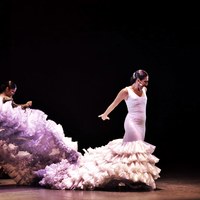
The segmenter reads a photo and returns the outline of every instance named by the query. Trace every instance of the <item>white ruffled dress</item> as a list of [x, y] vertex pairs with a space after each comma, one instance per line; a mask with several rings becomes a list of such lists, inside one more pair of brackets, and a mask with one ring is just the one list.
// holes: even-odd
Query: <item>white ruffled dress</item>
[[129, 96], [126, 102], [128, 109], [128, 113], [124, 123], [125, 130], [124, 139], [115, 139], [104, 146], [93, 148], [95, 149], [89, 148], [85, 151], [84, 155], [80, 156], [77, 163], [71, 164], [68, 160], [64, 159], [60, 163], [49, 165], [44, 169], [38, 171], [38, 174], [42, 174], [42, 179], [39, 183], [40, 185], [54, 189], [76, 189], [85, 190], [104, 189], [123, 185], [132, 187], [136, 184], [143, 184], [151, 189], [156, 189], [155, 180], [160, 177], [159, 174], [161, 170], [155, 164], [160, 160], [152, 154], [156, 147], [144, 141], [145, 136], [146, 104], [147, 99], [145, 89], [142, 96], [138, 96], [132, 91], [130, 87], [127, 87]]
[[123, 143], [123, 139], [117, 139], [110, 142], [106, 146], [98, 147], [94, 149], [90, 148], [85, 151], [84, 155], [79, 157], [78, 162], [73, 164], [69, 163], [69, 161], [65, 159], [59, 163], [53, 164], [40, 171], [43, 173], [43, 178], [40, 182], [39, 181], [40, 185], [54, 189], [76, 189], [85, 190], [104, 189], [118, 186], [115, 184], [122, 185], [127, 185], [131, 187], [131, 184], [142, 183], [150, 187], [151, 190], [156, 188], [155, 180], [159, 177], [160, 169], [154, 165], [160, 160], [152, 154], [155, 148], [156, 147], [152, 145], [143, 141], [138, 141]]

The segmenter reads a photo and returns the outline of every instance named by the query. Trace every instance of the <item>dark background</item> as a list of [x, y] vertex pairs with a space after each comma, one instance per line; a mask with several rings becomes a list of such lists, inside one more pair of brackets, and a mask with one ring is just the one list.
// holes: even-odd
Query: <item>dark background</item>
[[199, 73], [199, 46], [200, 26], [197, 5], [177, 5], [171, 4], [155, 5], [143, 3], [139, 5], [113, 1], [101, 1], [93, 0], [76, 1], [69, 3], [65, 1], [1, 1], [1, 40], [0, 81], [12, 79], [17, 83], [18, 89], [14, 99], [18, 104], [29, 100], [33, 100], [33, 108], [43, 110], [49, 118], [62, 125], [67, 137], [72, 137], [73, 141], [78, 141], [79, 152], [84, 148], [101, 146], [106, 144], [111, 140], [123, 137], [124, 132], [123, 125], [127, 111], [124, 101], [110, 114], [111, 121], [101, 121], [97, 116], [103, 112], [116, 96], [120, 89], [128, 85], [133, 72], [140, 68], [146, 69], [150, 77], [148, 90], [147, 123], [146, 141], [156, 146], [155, 155], [160, 158], [159, 166], [163, 167], [172, 163], [194, 166], [198, 163], [199, 141]]

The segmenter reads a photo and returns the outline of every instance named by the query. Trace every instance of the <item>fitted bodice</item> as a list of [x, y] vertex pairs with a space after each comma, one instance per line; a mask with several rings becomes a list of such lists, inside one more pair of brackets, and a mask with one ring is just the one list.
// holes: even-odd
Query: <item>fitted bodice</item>
[[133, 114], [138, 115], [136, 114], [142, 115], [140, 114], [146, 115], [146, 110], [147, 98], [145, 89], [143, 87], [143, 92], [142, 96], [138, 96], [130, 87], [126, 87], [128, 91], [128, 97], [125, 101], [127, 106], [128, 112], [129, 114]]

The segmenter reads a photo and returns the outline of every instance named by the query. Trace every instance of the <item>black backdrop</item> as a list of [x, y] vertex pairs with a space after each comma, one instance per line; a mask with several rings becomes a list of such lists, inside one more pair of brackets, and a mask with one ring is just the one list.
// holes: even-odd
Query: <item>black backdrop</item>
[[111, 120], [103, 122], [97, 116], [102, 113], [115, 97], [119, 90], [128, 85], [133, 71], [142, 68], [148, 71], [150, 78], [148, 90], [147, 123], [146, 141], [156, 145], [155, 155], [160, 158], [160, 165], [175, 163], [194, 165], [198, 163], [197, 157], [198, 153], [199, 120], [198, 116], [199, 104], [198, 86], [199, 82], [198, 70], [199, 66], [199, 39], [200, 27], [195, 6], [176, 7], [169, 5], [154, 7], [154, 5], [131, 5], [108, 1], [86, 1], [67, 2], [63, 1], [2, 1], [1, 6], [1, 73], [0, 81], [12, 79], [18, 84], [18, 90], [15, 96], [15, 101], [21, 103], [29, 100], [33, 100], [33, 108], [42, 110], [48, 114], [48, 118], [62, 125], [66, 136], [72, 137], [73, 141], [78, 141], [79, 151], [85, 148], [105, 145], [111, 140], [123, 137], [124, 132], [123, 125], [127, 110], [124, 101], [110, 114]]

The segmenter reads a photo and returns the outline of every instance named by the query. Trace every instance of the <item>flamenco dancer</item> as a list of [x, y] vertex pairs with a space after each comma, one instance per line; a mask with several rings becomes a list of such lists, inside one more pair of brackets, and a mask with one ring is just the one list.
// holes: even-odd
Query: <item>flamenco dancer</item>
[[125, 133], [122, 139], [117, 139], [110, 141], [107, 145], [94, 148], [88, 148], [83, 155], [79, 157], [76, 163], [72, 164], [65, 158], [61, 162], [47, 166], [43, 169], [38, 171], [38, 175], [42, 175], [42, 180], [38, 183], [42, 186], [54, 189], [72, 189], [85, 190], [104, 189], [112, 187], [125, 186], [133, 188], [141, 185], [146, 186], [151, 190], [156, 189], [155, 179], [159, 178], [160, 168], [156, 167], [156, 163], [160, 160], [152, 154], [155, 150], [155, 146], [144, 141], [145, 137], [146, 121], [146, 113], [147, 97], [146, 93], [149, 79], [149, 75], [146, 71], [139, 69], [132, 74], [130, 86], [121, 89], [112, 103], [108, 107], [103, 114], [97, 116], [103, 120], [108, 120], [110, 119], [108, 115], [115, 109], [118, 104], [124, 100], [127, 106], [128, 112], [124, 124]]
[[48, 165], [59, 162], [63, 159], [65, 159], [70, 163], [76, 163], [80, 153], [77, 152], [77, 142], [73, 142], [70, 138], [65, 136], [62, 126], [47, 118], [48, 117], [43, 111], [36, 109], [31, 109], [32, 101], [29, 101], [24, 104], [16, 104], [13, 99], [13, 95], [17, 92], [17, 85], [12, 81], [10, 80], [0, 85], [0, 169], [11, 178], [19, 185], [33, 185], [38, 184], [39, 178], [34, 172], [44, 168]]

